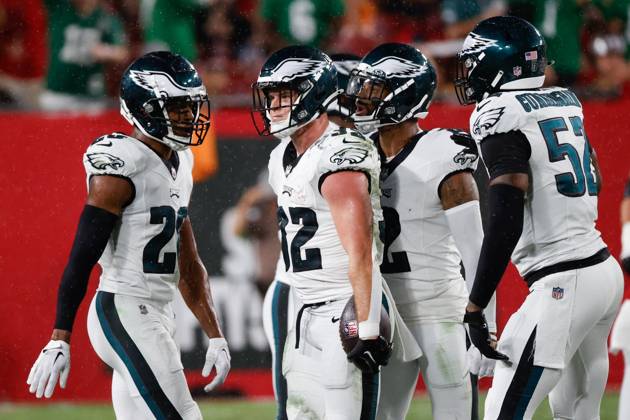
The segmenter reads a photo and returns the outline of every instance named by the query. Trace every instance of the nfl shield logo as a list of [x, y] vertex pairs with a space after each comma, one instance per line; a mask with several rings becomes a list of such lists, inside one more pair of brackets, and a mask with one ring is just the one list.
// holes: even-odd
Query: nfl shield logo
[[563, 298], [564, 293], [564, 289], [559, 287], [553, 287], [552, 292], [552, 298], [559, 300]]
[[517, 77], [519, 77], [522, 73], [522, 68], [520, 66], [517, 66], [513, 67], [513, 75]]
[[345, 333], [347, 337], [354, 337], [358, 336], [358, 325], [356, 321], [346, 321], [348, 322], [344, 322], [344, 333]]

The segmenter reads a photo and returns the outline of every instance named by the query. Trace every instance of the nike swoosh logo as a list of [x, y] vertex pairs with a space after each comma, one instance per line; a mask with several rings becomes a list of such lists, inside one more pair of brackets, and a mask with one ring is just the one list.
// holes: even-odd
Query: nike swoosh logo
[[100, 142], [95, 145], [99, 146], [110, 147], [112, 146], [112, 142], [111, 141], [107, 143]]
[[332, 319], [332, 323], [335, 323], [339, 321], [340, 320], [339, 316], [338, 318], [335, 318], [333, 315]]
[[53, 361], [53, 366], [56, 363], [57, 359], [61, 356], [63, 356], [63, 353], [61, 352], [59, 352], [55, 358], [54, 363]]

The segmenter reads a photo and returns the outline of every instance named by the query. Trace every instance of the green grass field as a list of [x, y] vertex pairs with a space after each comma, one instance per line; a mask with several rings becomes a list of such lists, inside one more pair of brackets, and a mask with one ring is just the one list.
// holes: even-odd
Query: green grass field
[[[115, 418], [111, 406], [107, 405], [75, 405], [61, 404], [39, 405], [5, 404], [0, 404], [0, 420], [107, 420]], [[218, 400], [200, 403], [204, 419], [221, 420], [231, 420], [252, 419], [261, 420], [274, 418], [275, 409], [273, 401]], [[414, 400], [407, 419], [420, 420], [431, 419], [430, 403], [427, 397], [419, 397]], [[607, 393], [602, 403], [601, 414], [601, 420], [617, 420], [618, 393]], [[535, 419], [540, 420], [552, 419], [546, 401], [539, 409]]]

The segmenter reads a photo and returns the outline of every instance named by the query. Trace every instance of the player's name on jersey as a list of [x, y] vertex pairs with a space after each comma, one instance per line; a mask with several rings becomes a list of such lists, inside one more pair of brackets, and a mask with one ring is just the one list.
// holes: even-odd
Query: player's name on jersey
[[572, 106], [581, 107], [581, 105], [578, 99], [574, 93], [568, 90], [557, 90], [552, 92], [542, 93], [524, 93], [516, 95], [516, 98], [526, 112], [543, 108], [550, 107]]

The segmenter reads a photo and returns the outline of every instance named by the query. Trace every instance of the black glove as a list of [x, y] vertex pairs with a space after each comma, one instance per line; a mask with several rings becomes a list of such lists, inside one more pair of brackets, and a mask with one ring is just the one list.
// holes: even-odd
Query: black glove
[[622, 259], [621, 264], [625, 272], [629, 275], [630, 275], [630, 257], [627, 257]]
[[363, 340], [359, 339], [357, 343], [347, 356], [348, 360], [352, 362], [363, 372], [375, 374], [379, 372], [381, 366], [387, 365], [392, 351], [392, 345], [386, 341], [383, 337], [377, 337], [379, 338]]
[[489, 332], [486, 319], [482, 311], [470, 312], [466, 311], [464, 319], [464, 322], [469, 324], [469, 335], [472, 342], [486, 358], [501, 360], [511, 366], [508, 356], [495, 350], [495, 349], [490, 346], [492, 339]]

